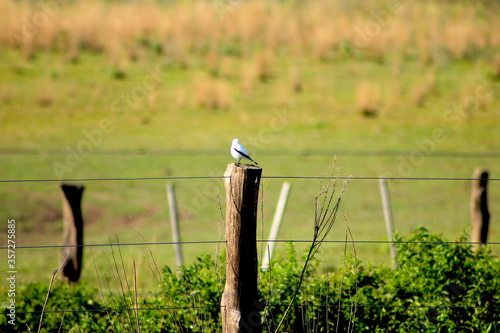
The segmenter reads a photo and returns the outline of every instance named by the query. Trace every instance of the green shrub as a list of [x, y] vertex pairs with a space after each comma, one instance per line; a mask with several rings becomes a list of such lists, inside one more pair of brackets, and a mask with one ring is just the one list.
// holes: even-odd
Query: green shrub
[[178, 272], [173, 272], [169, 267], [165, 267], [163, 273], [162, 292], [156, 296], [156, 304], [173, 309], [168, 311], [167, 318], [164, 329], [168, 332], [219, 332], [221, 327], [220, 320], [220, 303], [225, 281], [223, 261], [216, 262], [208, 255], [204, 255], [191, 265], [183, 268]]
[[[290, 243], [285, 257], [277, 254], [268, 269], [260, 274], [260, 279], [259, 287], [262, 299], [265, 304], [263, 319], [265, 326], [269, 332], [274, 332], [294, 295], [296, 287], [299, 283], [301, 274], [303, 267], [303, 262], [299, 262], [294, 247]], [[292, 327], [294, 330], [301, 325], [302, 319], [302, 315], [300, 307], [294, 306], [288, 316], [286, 321], [288, 326]], [[317, 265], [317, 261], [312, 261], [311, 265], [309, 265], [305, 273], [306, 282], [315, 272]], [[300, 302], [301, 296], [299, 293], [298, 302]], [[303, 259], [305, 262], [305, 255]]]
[[437, 332], [495, 332], [500, 329], [499, 292], [500, 282], [498, 261], [490, 257], [488, 248], [484, 248], [473, 254], [470, 244], [464, 244], [466, 237], [462, 237], [456, 242], [444, 242], [439, 236], [431, 234], [421, 227], [407, 239], [397, 238], [397, 257], [398, 267], [394, 269], [384, 268], [372, 268], [351, 263], [350, 273], [357, 269], [358, 275], [348, 274], [344, 280], [342, 299], [357, 303], [353, 323], [356, 332], [405, 332], [414, 331]]
[[[280, 332], [325, 332], [333, 330], [359, 332], [495, 332], [500, 331], [500, 266], [498, 260], [492, 257], [487, 247], [473, 253], [470, 245], [465, 243], [467, 236], [463, 236], [456, 242], [445, 242], [440, 236], [431, 234], [425, 228], [420, 228], [406, 239], [397, 237], [398, 268], [374, 267], [364, 264], [352, 257], [346, 257], [344, 270], [326, 275], [317, 275], [317, 262], [311, 267], [295, 305]], [[292, 251], [287, 257], [273, 263], [271, 271], [264, 274], [272, 275], [272, 288], [264, 296], [268, 305], [267, 311], [275, 315], [266, 317], [265, 327], [274, 332], [274, 324], [283, 312], [294, 290], [303, 263], [298, 263]]]
[[[96, 297], [97, 290], [90, 288], [83, 283], [72, 285], [60, 282], [56, 282], [56, 286], [52, 289], [43, 315], [42, 328], [39, 332], [74, 332], [76, 327], [82, 331], [93, 331], [97, 330], [105, 332], [102, 328], [107, 326], [107, 318], [102, 305]], [[20, 286], [16, 293], [16, 326], [7, 323], [7, 316], [0, 316], [0, 332], [37, 332], [43, 307], [45, 301], [49, 286], [38, 283], [30, 283], [24, 286]], [[3, 312], [7, 315], [7, 310]]]
[[[463, 243], [465, 236], [457, 242], [444, 242], [440, 236], [431, 234], [421, 227], [406, 239], [397, 237], [397, 268], [379, 267], [363, 264], [352, 256], [346, 256], [342, 270], [328, 274], [318, 274], [318, 261], [311, 261], [305, 272], [303, 282], [296, 299], [278, 332], [398, 332], [500, 332], [500, 269], [498, 259], [491, 257], [487, 246], [473, 253], [470, 245]], [[161, 291], [141, 299], [136, 312], [133, 295], [102, 295], [101, 291], [81, 283], [72, 285], [56, 281], [51, 291], [43, 317], [41, 332], [136, 332], [138, 327], [144, 332], [221, 332], [220, 303], [225, 279], [223, 259], [214, 260], [208, 256], [202, 256], [195, 262], [175, 272], [166, 266], [162, 274]], [[260, 295], [266, 306], [263, 312], [263, 332], [275, 332], [295, 292], [301, 276], [305, 257], [299, 258], [291, 244], [286, 254], [276, 256], [268, 270], [261, 272], [259, 280]], [[0, 318], [0, 332], [37, 331], [48, 287], [39, 283], [31, 283], [20, 287], [16, 296], [16, 327], [7, 323], [7, 309]], [[2, 299], [6, 299], [7, 290], [1, 290]]]

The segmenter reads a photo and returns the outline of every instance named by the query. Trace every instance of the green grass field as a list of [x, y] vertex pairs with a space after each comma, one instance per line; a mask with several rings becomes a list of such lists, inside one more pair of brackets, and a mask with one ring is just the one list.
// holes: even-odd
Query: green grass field
[[[490, 169], [492, 178], [499, 178], [500, 157], [470, 157], [463, 153], [498, 153], [500, 149], [499, 83], [495, 65], [499, 44], [492, 42], [470, 56], [454, 57], [445, 52], [430, 62], [387, 47], [381, 60], [361, 55], [349, 57], [334, 48], [336, 56], [322, 61], [306, 52], [275, 50], [267, 65], [247, 75], [248, 64], [259, 63], [252, 55], [237, 55], [218, 49], [219, 62], [214, 73], [205, 51], [189, 52], [181, 63], [169, 54], [144, 49], [138, 61], [129, 60], [124, 68], [115, 65], [106, 53], [80, 49], [76, 58], [69, 58], [63, 51], [39, 49], [27, 59], [18, 47], [2, 48], [0, 52], [0, 180], [34, 180], [222, 176], [228, 164], [234, 162], [229, 153], [230, 141], [237, 136], [263, 169], [263, 176], [299, 177], [329, 175], [336, 155], [336, 167], [341, 176], [366, 177], [471, 177], [475, 167]], [[85, 181], [83, 212], [86, 225], [85, 243], [93, 244], [151, 242], [171, 242], [165, 186], [167, 179], [157, 180], [127, 180]], [[470, 225], [470, 181], [389, 180], [396, 231], [405, 235], [421, 224], [453, 241]], [[61, 200], [57, 181], [43, 182], [0, 182], [0, 215], [5, 222], [13, 217], [17, 221], [16, 246], [59, 245], [62, 237]], [[222, 179], [172, 179], [176, 187], [180, 212], [182, 241], [222, 241], [225, 233], [221, 213], [225, 206]], [[328, 240], [344, 240], [346, 222], [355, 240], [387, 240], [377, 180], [350, 180], [343, 204], [346, 220], [339, 218]], [[292, 189], [280, 235], [281, 239], [307, 240], [313, 235], [314, 200], [321, 189], [318, 179], [289, 179]], [[124, 246], [120, 247], [126, 270], [132, 274], [132, 259], [139, 265], [139, 287], [148, 290], [156, 288], [148, 266], [152, 264], [151, 253], [159, 266], [176, 264], [171, 245]], [[50, 280], [51, 270], [58, 266], [58, 248], [17, 249], [18, 278], [23, 281]], [[259, 239], [266, 239], [283, 179], [263, 178], [259, 217]], [[96, 275], [108, 272], [113, 261], [110, 247], [92, 247], [85, 250], [83, 278], [95, 282]], [[389, 264], [389, 246], [385, 244], [356, 244], [356, 253], [361, 260]], [[496, 218], [500, 213], [499, 181], [490, 181], [491, 242], [500, 242]], [[341, 265], [343, 243], [324, 244], [320, 255], [326, 270]], [[221, 244], [188, 244], [183, 247], [186, 263], [204, 253], [218, 255]], [[388, 152], [394, 154], [351, 156], [363, 152]], [[329, 154], [299, 154], [305, 151], [323, 151]], [[499, 245], [492, 245], [494, 255], [500, 254]], [[456, 157], [444, 156], [440, 152], [457, 153]], [[6, 244], [6, 234], [1, 232], [0, 242]], [[280, 243], [277, 252], [285, 248]], [[4, 259], [0, 267], [6, 270]]]

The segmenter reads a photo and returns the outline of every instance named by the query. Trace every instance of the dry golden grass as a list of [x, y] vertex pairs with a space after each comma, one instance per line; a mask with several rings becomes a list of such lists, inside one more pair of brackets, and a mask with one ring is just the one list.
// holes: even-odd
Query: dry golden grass
[[420, 107], [424, 106], [427, 97], [433, 93], [436, 93], [436, 84], [434, 71], [429, 71], [422, 80], [416, 80], [413, 86], [411, 87], [409, 95], [411, 101], [415, 106]]
[[157, 85], [156, 88], [153, 89], [149, 91], [147, 99], [147, 101], [149, 109], [153, 110], [157, 110], [159, 105], [159, 100], [161, 92]]
[[13, 95], [10, 87], [6, 86], [2, 86], [1, 88], [0, 86], [0, 100], [3, 105], [8, 104], [12, 101], [13, 97]]
[[226, 109], [230, 107], [232, 101], [232, 97], [230, 87], [223, 82], [212, 79], [200, 79], [194, 83], [193, 91], [195, 106], [207, 109], [214, 110]]
[[361, 82], [357, 87], [357, 108], [362, 115], [368, 117], [374, 117], [378, 115], [380, 103], [380, 90], [376, 84], [368, 82]]
[[492, 69], [492, 78], [496, 80], [500, 80], [500, 54], [497, 54], [493, 60]]
[[489, 110], [491, 104], [495, 99], [495, 94], [494, 85], [482, 79], [479, 84], [476, 79], [478, 75], [476, 72], [475, 75], [467, 76], [464, 77], [461, 88], [459, 90], [459, 95], [456, 101], [456, 105], [460, 108], [463, 117], [467, 119], [475, 116], [477, 112], [484, 112]]
[[388, 95], [386, 98], [387, 103], [387, 107], [392, 110], [397, 111], [401, 104], [402, 89], [400, 80], [393, 80], [390, 85], [388, 91]]
[[256, 53], [251, 61], [243, 64], [241, 75], [241, 87], [245, 96], [249, 97], [257, 84], [266, 82], [272, 78], [274, 74], [272, 67], [273, 57], [270, 52], [263, 52], [265, 51]]
[[411, 88], [410, 94], [410, 98], [413, 104], [418, 107], [423, 107], [424, 105], [425, 99], [427, 95], [427, 92], [425, 88], [422, 84], [418, 83]]
[[273, 77], [273, 71], [272, 67], [273, 57], [270, 52], [260, 52], [254, 57], [253, 66], [254, 76], [261, 82], [265, 82], [269, 80]]
[[344, 56], [339, 47], [348, 41], [356, 55], [381, 60], [391, 52], [402, 52], [407, 55], [419, 56], [423, 62], [432, 62], [443, 56], [443, 52], [454, 58], [469, 57], [480, 49], [500, 46], [500, 24], [493, 9], [476, 4], [445, 2], [417, 2], [402, 6], [397, 13], [390, 13], [384, 1], [379, 4], [368, 2], [352, 7], [324, 0], [314, 0], [300, 6], [294, 6], [260, 0], [241, 2], [229, 7], [222, 13], [209, 1], [189, 1], [166, 5], [154, 2], [105, 2], [92, 0], [74, 2], [62, 5], [51, 15], [43, 12], [37, 2], [0, 1], [0, 8], [3, 18], [0, 22], [0, 45], [15, 46], [20, 48], [27, 59], [40, 49], [59, 49], [67, 53], [71, 59], [79, 57], [77, 47], [105, 52], [115, 64], [125, 58], [136, 61], [142, 60], [141, 43], [154, 44], [182, 66], [189, 66], [187, 54], [205, 52], [207, 46], [215, 50], [230, 46], [245, 57], [253, 56], [255, 47], [275, 52], [281, 49], [297, 54], [307, 54], [324, 61]]
[[218, 54], [215, 50], [210, 50], [206, 57], [206, 66], [211, 76], [217, 77], [220, 73], [220, 58]]
[[255, 72], [253, 63], [249, 63], [251, 64], [244, 64], [242, 70], [240, 83], [244, 96], [248, 98], [252, 93], [257, 83], [256, 73]]
[[300, 74], [299, 69], [296, 67], [291, 67], [289, 73], [289, 77], [291, 89], [293, 92], [298, 93], [302, 92], [303, 88], [303, 81]]
[[47, 79], [38, 85], [37, 89], [36, 100], [38, 105], [42, 107], [47, 107], [53, 104], [55, 100], [55, 94], [52, 82], [51, 81]]
[[234, 57], [226, 56], [222, 56], [220, 57], [219, 66], [219, 76], [222, 78], [228, 79], [232, 79], [236, 78], [240, 76], [240, 70], [238, 62]]

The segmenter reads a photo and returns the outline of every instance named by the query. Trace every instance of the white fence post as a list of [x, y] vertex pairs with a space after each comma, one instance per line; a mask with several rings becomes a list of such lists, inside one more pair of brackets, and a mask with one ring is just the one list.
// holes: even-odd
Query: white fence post
[[391, 243], [390, 249], [391, 257], [393, 264], [396, 265], [395, 259], [396, 257], [396, 248], [393, 242], [394, 241], [393, 237], [394, 231], [393, 219], [391, 207], [390, 197], [386, 179], [380, 177], [379, 180], [380, 191], [382, 199], [383, 210], [384, 214], [386, 227], [388, 238]]
[[177, 207], [175, 195], [174, 188], [173, 184], [169, 183], [167, 185], [167, 194], [169, 205], [171, 225], [174, 246], [176, 254], [176, 258], [177, 266], [179, 267], [183, 265], [183, 258], [181, 242], [179, 225]]
[[286, 205], [290, 189], [290, 182], [284, 182], [282, 186], [279, 199], [275, 213], [272, 225], [269, 236], [268, 242], [261, 267], [262, 270], [266, 270], [269, 266], [269, 265], [275, 245], [275, 241], [278, 235], [282, 219]]

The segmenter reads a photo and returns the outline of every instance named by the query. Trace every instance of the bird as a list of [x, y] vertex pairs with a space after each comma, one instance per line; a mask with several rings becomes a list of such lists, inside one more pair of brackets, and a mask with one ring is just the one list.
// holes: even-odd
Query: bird
[[238, 159], [239, 164], [241, 159], [246, 159], [252, 162], [256, 165], [258, 165], [258, 163], [253, 160], [248, 154], [245, 148], [242, 146], [237, 138], [233, 139], [230, 151], [232, 156], [236, 159]]

